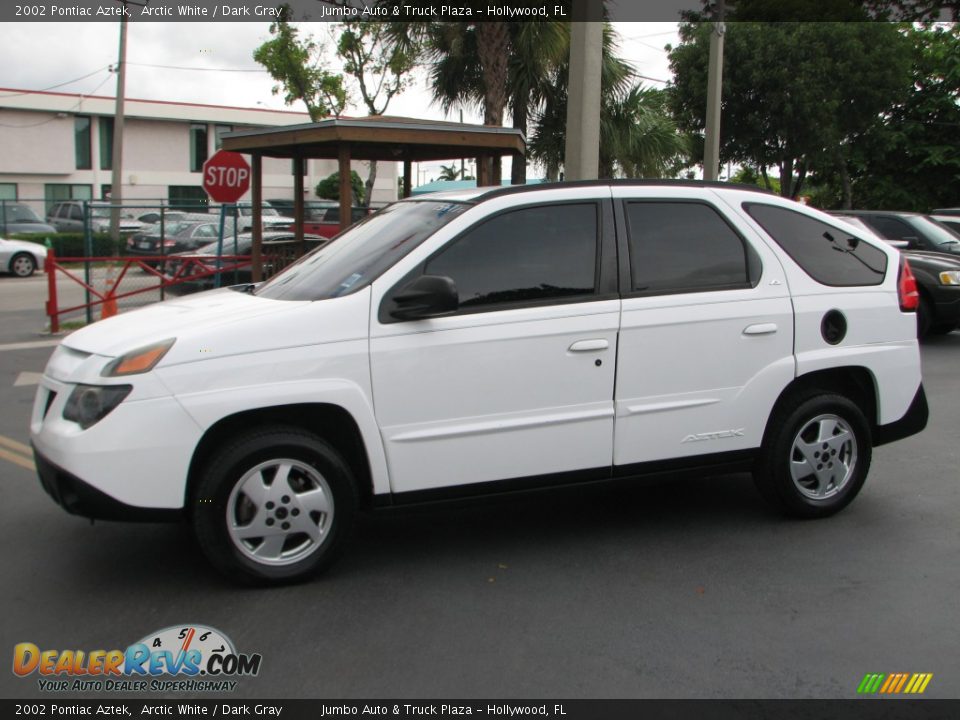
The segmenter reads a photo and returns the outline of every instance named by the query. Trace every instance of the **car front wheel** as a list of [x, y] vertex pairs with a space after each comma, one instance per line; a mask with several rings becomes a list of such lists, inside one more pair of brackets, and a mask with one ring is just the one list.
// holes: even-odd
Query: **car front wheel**
[[350, 468], [335, 449], [317, 436], [295, 428], [275, 427], [244, 434], [213, 456], [206, 465], [193, 497], [192, 522], [201, 547], [211, 563], [231, 578], [250, 583], [280, 583], [305, 579], [328, 567], [337, 557], [351, 528], [357, 504], [357, 490]]
[[30, 255], [26, 253], [21, 253], [14, 256], [10, 263], [10, 271], [18, 277], [29, 277], [33, 275], [37, 267], [36, 260]]
[[871, 460], [872, 450], [868, 423], [859, 407], [844, 396], [823, 391], [808, 393], [781, 403], [771, 419], [769, 428], [754, 475], [757, 486], [766, 500], [787, 515], [806, 518], [826, 517], [840, 511], [854, 499], [865, 481]]

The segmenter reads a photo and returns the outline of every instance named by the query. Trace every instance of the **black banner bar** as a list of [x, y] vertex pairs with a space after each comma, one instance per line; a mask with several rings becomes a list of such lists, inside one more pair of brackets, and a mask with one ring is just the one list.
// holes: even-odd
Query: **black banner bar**
[[64, 699], [30, 701], [0, 700], [0, 716], [58, 718], [68, 717], [173, 718], [282, 718], [286, 720], [323, 720], [335, 718], [382, 718], [393, 720], [485, 718], [491, 720], [537, 719], [570, 720], [857, 720], [950, 720], [960, 717], [960, 700], [914, 700], [870, 698], [846, 700], [446, 700], [439, 701], [427, 700], [252, 700], [218, 699], [151, 700], [137, 699], [70, 700]]
[[[710, 4], [694, 0], [422, 0], [286, 0], [292, 21], [329, 22], [360, 20], [376, 22], [414, 21], [515, 22], [556, 20], [580, 22], [606, 19], [616, 21], [677, 22], [686, 19], [710, 19]], [[136, 22], [269, 22], [279, 18], [284, 3], [273, 0], [5, 0], [0, 6], [0, 22], [100, 22], [119, 19], [122, 15]], [[957, 20], [958, 6], [957, 1], [881, 0], [815, 0], [800, 5], [789, 18], [772, 17], [765, 3], [751, 3], [738, 12], [733, 2], [727, 20], [736, 21], [783, 19], [813, 22], [857, 19], [868, 20]]]

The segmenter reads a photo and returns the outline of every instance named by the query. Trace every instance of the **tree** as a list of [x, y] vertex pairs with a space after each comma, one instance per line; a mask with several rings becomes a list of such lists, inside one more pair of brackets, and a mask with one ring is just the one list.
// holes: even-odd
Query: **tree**
[[[339, 201], [340, 197], [340, 187], [339, 170], [320, 181], [315, 188], [315, 193], [319, 198]], [[351, 171], [351, 185], [353, 197], [351, 201], [354, 206], [360, 206], [363, 199], [364, 184], [357, 171]]]
[[461, 170], [454, 165], [441, 165], [441, 172], [437, 179], [441, 181], [455, 181], [461, 178]]
[[[387, 30], [394, 45], [407, 53], [412, 48], [418, 48], [422, 59], [433, 65], [431, 79], [435, 96], [447, 111], [453, 104], [473, 102], [479, 96], [485, 125], [502, 126], [507, 102], [508, 59], [511, 46], [509, 23], [501, 22], [468, 23], [464, 22], [391, 22]], [[495, 185], [500, 183], [500, 162], [493, 162], [490, 179]]]
[[957, 205], [960, 198], [960, 150], [956, 140], [960, 119], [960, 26], [926, 25], [908, 28], [904, 34], [912, 49], [912, 88], [904, 101], [894, 106], [859, 137], [854, 145], [852, 186], [857, 205], [870, 208], [909, 210], [927, 212], [936, 207]]
[[282, 6], [280, 18], [270, 25], [271, 39], [259, 46], [253, 53], [253, 59], [264, 67], [277, 83], [271, 91], [276, 95], [282, 91], [287, 106], [299, 101], [304, 102], [312, 122], [318, 122], [329, 115], [340, 116], [347, 102], [347, 94], [341, 75], [328, 72], [323, 66], [323, 46], [318, 44], [312, 38], [300, 39], [298, 29], [288, 22], [291, 12], [289, 6]]
[[[850, 175], [852, 139], [872, 125], [876, 118], [904, 96], [909, 86], [909, 45], [894, 24], [875, 22], [763, 22], [734, 22], [727, 25], [724, 53], [723, 102], [721, 126], [721, 160], [755, 166], [765, 177], [768, 166], [778, 167], [782, 196], [797, 198], [810, 170], [821, 170], [842, 179]], [[670, 89], [670, 106], [682, 130], [702, 138], [706, 103], [707, 62], [710, 25], [687, 23], [681, 27], [681, 43], [669, 52], [675, 80]]]
[[[343, 29], [337, 42], [337, 54], [343, 61], [343, 72], [353, 77], [358, 86], [360, 97], [369, 115], [376, 116], [384, 114], [394, 96], [402, 92], [409, 83], [409, 74], [416, 62], [416, 48], [404, 46], [389, 42], [386, 23], [363, 21], [348, 21], [340, 24]], [[377, 173], [377, 160], [370, 161], [364, 196], [365, 206], [369, 206]]]
[[[602, 177], [613, 177], [617, 175], [656, 177], [675, 174], [677, 161], [687, 155], [687, 141], [677, 133], [676, 128], [666, 111], [663, 93], [638, 86], [633, 66], [617, 56], [616, 35], [609, 23], [604, 29], [601, 74], [601, 100], [600, 173]], [[569, 67], [565, 56], [554, 70], [548, 83], [542, 110], [536, 115], [528, 146], [530, 156], [544, 165], [548, 179], [556, 179], [563, 164], [565, 149], [567, 94]]]

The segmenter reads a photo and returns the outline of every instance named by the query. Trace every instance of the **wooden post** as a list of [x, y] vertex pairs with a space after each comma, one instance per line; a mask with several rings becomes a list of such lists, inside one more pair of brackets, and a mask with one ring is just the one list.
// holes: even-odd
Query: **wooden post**
[[486, 186], [490, 184], [490, 165], [486, 155], [481, 155], [476, 158], [477, 172], [477, 186], [480, 187]]
[[[251, 274], [252, 282], [259, 283], [262, 279], [262, 160], [260, 154], [253, 154], [252, 159], [252, 193], [251, 197], [252, 203], [251, 213], [252, 225]], [[240, 221], [240, 212], [238, 208], [235, 223]]]
[[412, 190], [412, 162], [408, 159], [403, 162], [403, 198], [407, 198], [411, 196]]
[[339, 196], [340, 225], [339, 229], [342, 233], [350, 224], [352, 212], [352, 194], [350, 156], [350, 148], [348, 143], [341, 143], [338, 148]]
[[304, 159], [300, 156], [293, 158], [294, 182], [294, 215], [295, 223], [294, 227], [297, 252], [298, 257], [304, 255], [306, 251], [304, 233], [304, 217], [305, 213], [304, 202]]

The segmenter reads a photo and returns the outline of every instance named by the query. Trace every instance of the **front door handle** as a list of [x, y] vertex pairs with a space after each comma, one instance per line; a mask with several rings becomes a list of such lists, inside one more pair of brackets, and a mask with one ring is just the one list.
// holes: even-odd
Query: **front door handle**
[[743, 331], [743, 335], [761, 335], [777, 333], [778, 327], [776, 323], [762, 323], [760, 324], [755, 324], [747, 326]]
[[569, 348], [569, 352], [585, 352], [605, 350], [609, 348], [609, 342], [605, 339], [588, 339], [574, 342]]

